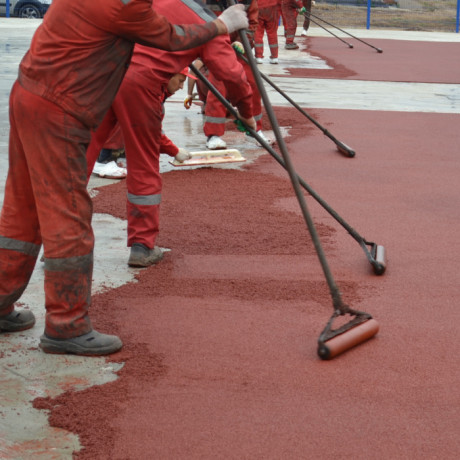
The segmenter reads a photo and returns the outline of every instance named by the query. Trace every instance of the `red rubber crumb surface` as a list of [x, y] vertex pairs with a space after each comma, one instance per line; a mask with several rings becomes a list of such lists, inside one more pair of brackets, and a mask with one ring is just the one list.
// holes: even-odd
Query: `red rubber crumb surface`
[[[126, 362], [116, 382], [78, 392], [68, 392], [53, 400], [35, 399], [35, 407], [50, 409], [50, 424], [78, 433], [83, 449], [74, 456], [79, 459], [276, 459], [307, 458], [332, 459], [416, 459], [427, 458], [458, 459], [458, 445], [460, 393], [456, 390], [460, 375], [457, 363], [459, 277], [454, 262], [460, 252], [460, 228], [458, 138], [460, 115], [316, 110], [309, 113], [358, 153], [353, 160], [339, 155], [334, 144], [293, 109], [276, 109], [280, 125], [293, 127], [286, 142], [297, 171], [361, 236], [386, 246], [388, 267], [384, 276], [376, 278], [361, 248], [337, 222], [305, 193], [335, 279], [347, 304], [372, 314], [382, 327], [376, 337], [327, 363], [316, 357], [316, 340], [333, 311], [330, 295], [287, 175], [268, 154], [240, 171], [205, 169], [165, 174], [159, 245], [173, 249], [158, 266], [141, 271], [136, 282], [93, 297], [92, 319], [97, 329], [122, 336], [124, 349], [109, 359]], [[104, 187], [94, 201], [95, 211], [125, 218], [125, 183]], [[398, 66], [385, 48], [380, 68]]]

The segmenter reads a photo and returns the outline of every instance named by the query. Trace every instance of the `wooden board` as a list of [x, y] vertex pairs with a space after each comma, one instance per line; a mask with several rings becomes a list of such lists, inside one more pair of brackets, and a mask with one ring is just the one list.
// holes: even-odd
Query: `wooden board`
[[201, 151], [195, 152], [191, 152], [192, 158], [181, 163], [176, 160], [169, 161], [172, 165], [178, 167], [217, 164], [240, 162], [244, 162], [246, 160], [237, 149], [226, 149], [224, 150]]

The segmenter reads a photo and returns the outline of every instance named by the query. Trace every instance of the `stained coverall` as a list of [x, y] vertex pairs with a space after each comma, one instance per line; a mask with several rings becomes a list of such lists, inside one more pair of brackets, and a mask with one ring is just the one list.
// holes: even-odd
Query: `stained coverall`
[[312, 5], [312, 0], [302, 0], [303, 7], [305, 8], [307, 12], [304, 16], [303, 28], [305, 32], [308, 31], [310, 24], [310, 17], [308, 13], [312, 12], [311, 11]]
[[135, 42], [172, 51], [198, 46], [217, 35], [219, 30], [216, 24], [174, 26], [152, 9], [150, 0], [54, 0], [32, 40], [29, 50], [20, 63], [19, 74], [10, 94], [10, 122], [9, 167], [0, 222], [0, 316], [9, 315], [27, 286], [42, 244], [45, 252], [45, 303], [46, 309], [45, 334], [52, 338], [65, 339], [81, 336], [92, 331], [88, 310], [91, 300], [94, 237], [91, 225], [92, 203], [87, 191], [86, 148], [90, 141], [90, 130], [97, 127], [110, 106], [125, 73]]
[[[91, 143], [87, 151], [88, 177], [92, 170], [99, 151], [114, 123], [119, 122], [123, 133], [127, 163], [127, 194], [128, 248], [135, 243], [141, 243], [150, 249], [154, 248], [159, 231], [162, 182], [159, 165], [160, 145], [164, 95], [169, 79], [198, 57], [225, 83], [230, 101], [238, 107], [243, 118], [252, 117], [252, 92], [241, 64], [237, 60], [227, 35], [221, 35], [197, 48], [172, 53], [136, 44], [130, 67], [110, 110], [98, 130], [93, 134]], [[198, 0], [163, 0], [155, 4], [155, 10], [175, 23], [201, 24], [213, 19], [217, 17]]]
[[279, 17], [278, 12], [278, 0], [258, 0], [259, 9], [258, 20], [258, 26], [255, 32], [254, 39], [255, 58], [263, 58], [263, 54], [264, 46], [263, 42], [264, 32], [266, 32], [270, 51], [270, 58], [278, 58], [278, 39], [277, 34]]
[[[203, 129], [205, 135], [208, 137], [215, 135], [220, 137], [224, 135], [225, 131], [225, 125], [227, 121], [227, 110], [214, 94], [209, 91], [206, 98], [205, 117], [205, 121]], [[242, 59], [238, 58], [246, 73], [246, 75], [253, 92], [252, 102], [253, 116], [257, 124], [256, 131], [262, 130], [262, 104], [261, 97], [259, 92], [249, 64], [245, 63]], [[252, 42], [251, 34], [253, 34], [257, 28], [258, 24], [258, 5], [257, 0], [252, 0], [247, 11], [249, 22], [249, 30], [248, 39]], [[230, 99], [226, 92], [225, 86], [214, 70], [208, 67], [209, 74], [208, 79], [225, 98]], [[231, 41], [239, 40], [238, 34], [233, 34], [229, 37]], [[227, 65], [227, 61], [222, 61], [221, 65], [224, 69]], [[240, 2], [248, 5], [248, 0]], [[218, 10], [213, 9], [218, 14]]]
[[286, 40], [286, 45], [293, 44], [297, 27], [297, 21], [298, 9], [303, 7], [302, 0], [283, 0], [281, 5], [283, 20], [284, 28], [284, 32]]

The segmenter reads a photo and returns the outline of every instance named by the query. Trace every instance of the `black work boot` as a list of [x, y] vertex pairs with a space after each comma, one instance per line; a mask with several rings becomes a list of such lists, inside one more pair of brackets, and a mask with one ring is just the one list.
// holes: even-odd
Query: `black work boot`
[[155, 264], [159, 262], [163, 257], [163, 253], [161, 249], [156, 246], [152, 249], [150, 249], [146, 246], [140, 243], [133, 243], [131, 248], [130, 255], [128, 262], [128, 265], [132, 267], [147, 267]]

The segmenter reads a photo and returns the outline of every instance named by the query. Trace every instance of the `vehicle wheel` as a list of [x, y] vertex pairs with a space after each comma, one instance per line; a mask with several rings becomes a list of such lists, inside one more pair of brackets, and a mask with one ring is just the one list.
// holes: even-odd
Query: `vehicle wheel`
[[35, 6], [31, 4], [26, 4], [20, 8], [18, 16], [21, 18], [28, 18], [30, 19], [41, 18], [41, 13], [39, 9]]

